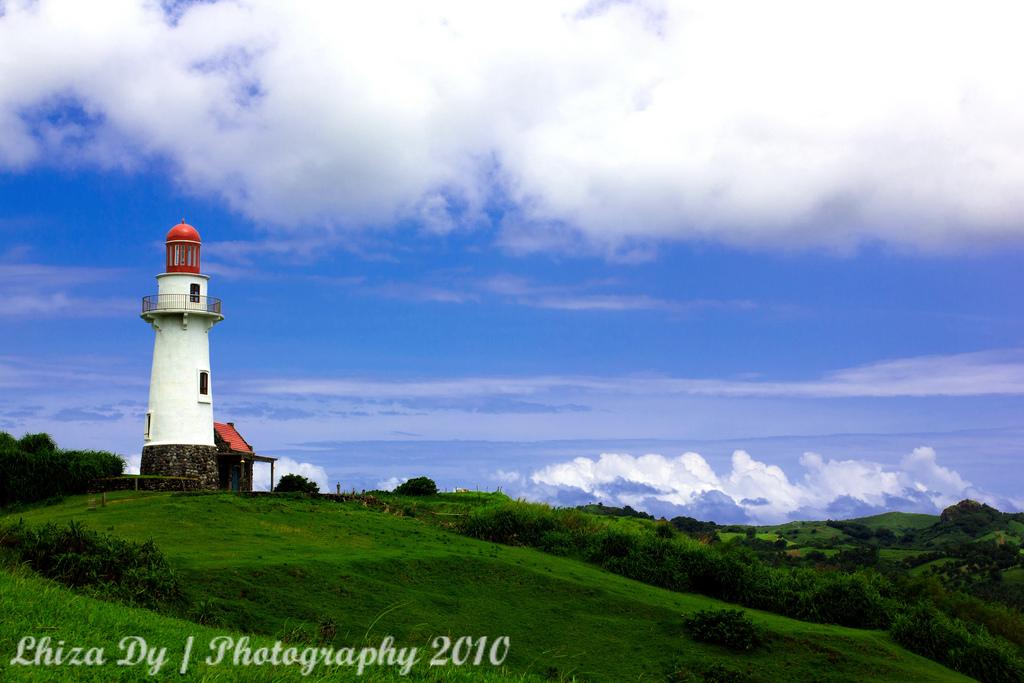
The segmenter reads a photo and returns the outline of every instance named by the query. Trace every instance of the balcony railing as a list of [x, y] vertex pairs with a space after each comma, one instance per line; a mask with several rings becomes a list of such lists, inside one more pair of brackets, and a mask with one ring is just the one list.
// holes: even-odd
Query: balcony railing
[[221, 315], [222, 311], [222, 301], [218, 298], [186, 294], [160, 294], [142, 297], [142, 313], [157, 311], [167, 311], [171, 312], [184, 311], [194, 311]]

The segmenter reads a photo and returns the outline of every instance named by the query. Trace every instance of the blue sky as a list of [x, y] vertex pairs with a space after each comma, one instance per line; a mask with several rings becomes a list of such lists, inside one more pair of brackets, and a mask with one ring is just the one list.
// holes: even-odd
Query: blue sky
[[[368, 488], [427, 473], [444, 486], [480, 486], [565, 504], [598, 499], [673, 514], [759, 521], [896, 508], [934, 511], [967, 495], [1022, 510], [1020, 462], [1024, 375], [1021, 310], [1024, 209], [1016, 165], [1024, 94], [1001, 60], [1017, 43], [1001, 39], [1010, 5], [970, 19], [991, 33], [987, 47], [953, 69], [938, 39], [965, 30], [955, 6], [938, 3], [936, 35], [921, 36], [913, 59], [883, 30], [876, 57], [854, 57], [856, 37], [872, 25], [874, 5], [850, 17], [785, 2], [763, 54], [778, 69], [763, 71], [749, 53], [728, 53], [704, 32], [737, 41], [729, 15], [670, 3], [495, 10], [497, 18], [460, 4], [429, 11], [405, 6], [398, 21], [317, 4], [299, 12], [256, 3], [175, 4], [171, 9], [125, 2], [117, 18], [77, 14], [75, 3], [8, 4], [0, 14], [0, 59], [21, 66], [0, 92], [0, 294], [8, 306], [0, 314], [0, 429], [51, 432], [66, 446], [107, 448], [138, 458], [153, 333], [136, 315], [140, 297], [154, 292], [165, 231], [183, 217], [200, 230], [212, 295], [224, 298], [226, 319], [211, 335], [217, 419], [232, 420], [258, 449], [329, 486]], [[808, 38], [799, 23], [817, 25], [834, 40]], [[325, 38], [320, 23], [341, 32], [337, 42]]]

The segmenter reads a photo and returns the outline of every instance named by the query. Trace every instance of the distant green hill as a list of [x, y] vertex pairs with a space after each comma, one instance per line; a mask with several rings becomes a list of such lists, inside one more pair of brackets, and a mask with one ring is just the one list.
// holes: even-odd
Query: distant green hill
[[939, 521], [939, 516], [919, 513], [887, 512], [866, 517], [850, 519], [845, 521], [861, 524], [873, 529], [888, 528], [894, 531], [906, 531], [926, 528], [933, 525]]
[[[684, 615], [725, 604], [702, 596], [673, 592], [632, 581], [585, 563], [532, 550], [474, 540], [443, 530], [445, 516], [504, 499], [473, 494], [437, 495], [408, 514], [431, 514], [433, 522], [371, 510], [359, 504], [280, 496], [113, 494], [107, 507], [90, 508], [86, 495], [12, 514], [0, 521], [22, 518], [29, 524], [81, 520], [93, 528], [134, 540], [154, 539], [184, 582], [194, 618], [203, 618], [207, 626], [86, 598], [72, 598], [69, 591], [44, 580], [0, 574], [0, 606], [5, 616], [0, 627], [0, 679], [32, 673], [7, 665], [16, 640], [24, 635], [111, 641], [118, 635], [135, 631], [178, 643], [182, 634], [243, 632], [292, 641], [361, 646], [392, 634], [399, 644], [426, 646], [435, 635], [511, 637], [507, 681], [521, 674], [595, 681], [662, 681], [674, 671], [678, 680], [701, 681], [701, 673], [746, 681], [812, 680], [825, 681], [966, 681], [951, 670], [901, 649], [883, 632], [813, 624], [752, 610], [744, 610], [769, 636], [765, 647], [741, 655], [690, 639], [683, 628]], [[220, 670], [225, 679], [250, 680], [250, 671]], [[458, 680], [427, 671], [429, 680]]]
[[[968, 593], [986, 601], [1000, 603], [1020, 612], [1024, 609], [1024, 583], [1020, 579], [1024, 571], [1024, 514], [1003, 512], [973, 500], [965, 500], [948, 507], [939, 515], [893, 512], [846, 520], [796, 521], [778, 525], [755, 527], [732, 526], [715, 528], [717, 539], [751, 547], [765, 560], [846, 568], [873, 567], [890, 574], [905, 572], [915, 576], [936, 578], [950, 589]], [[785, 540], [785, 548], [764, 543], [778, 538]]]

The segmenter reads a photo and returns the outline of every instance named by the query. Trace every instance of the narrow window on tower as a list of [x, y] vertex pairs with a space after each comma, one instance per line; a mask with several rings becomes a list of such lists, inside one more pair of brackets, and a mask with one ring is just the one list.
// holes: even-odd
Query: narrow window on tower
[[146, 415], [145, 430], [144, 438], [148, 441], [151, 437], [152, 419], [152, 413], [147, 411]]
[[200, 284], [190, 284], [190, 301], [197, 304], [200, 300]]
[[198, 375], [199, 389], [199, 402], [210, 402], [209, 372], [205, 370], [201, 370]]

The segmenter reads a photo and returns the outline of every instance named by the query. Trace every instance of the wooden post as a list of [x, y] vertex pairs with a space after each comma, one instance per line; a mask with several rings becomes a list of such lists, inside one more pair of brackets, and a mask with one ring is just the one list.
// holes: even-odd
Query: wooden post
[[137, 493], [138, 489], [138, 479], [137, 477], [133, 479], [134, 489]]
[[274, 465], [275, 465], [274, 461], [271, 461], [270, 466], [271, 468], [270, 487], [271, 492], [275, 491], [274, 490]]
[[339, 481], [336, 485], [336, 489], [337, 495], [339, 495], [341, 494], [340, 483]]
[[106, 498], [106, 491], [102, 491], [101, 505], [105, 507], [107, 503]]

